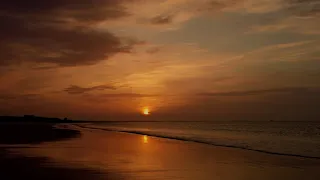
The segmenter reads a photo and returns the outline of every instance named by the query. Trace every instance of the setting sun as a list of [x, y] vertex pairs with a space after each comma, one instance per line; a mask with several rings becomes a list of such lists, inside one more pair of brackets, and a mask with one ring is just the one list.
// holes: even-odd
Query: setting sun
[[145, 115], [149, 115], [150, 113], [149, 109], [148, 108], [144, 108], [143, 111], [144, 116]]

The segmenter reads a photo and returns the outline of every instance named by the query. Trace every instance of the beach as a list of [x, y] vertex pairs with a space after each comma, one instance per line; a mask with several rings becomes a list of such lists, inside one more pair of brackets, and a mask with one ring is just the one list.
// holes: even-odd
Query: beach
[[[74, 125], [30, 125], [25, 127], [30, 129], [29, 133], [20, 131], [24, 137], [42, 137], [42, 140], [33, 141], [30, 138], [29, 141], [33, 143], [21, 142], [15, 144], [12, 140], [10, 144], [1, 142], [0, 161], [0, 166], [3, 171], [0, 176], [1, 179], [21, 179], [25, 178], [38, 179], [133, 179], [139, 180], [168, 179], [202, 180], [217, 179], [224, 179], [228, 180], [241, 179], [290, 179], [294, 180], [302, 179], [315, 180], [320, 178], [320, 159], [292, 157], [268, 154], [238, 149], [222, 147], [217, 147], [205, 144], [138, 135], [97, 130], [84, 129]], [[21, 127], [16, 125], [10, 125], [10, 133], [14, 132], [14, 126]], [[41, 130], [42, 135], [36, 136], [40, 128], [46, 129], [46, 131]], [[54, 141], [52, 137], [56, 137]]]
[[43, 156], [35, 156], [31, 157], [23, 153], [19, 154], [14, 153], [14, 149], [18, 150], [22, 150], [26, 148], [33, 148], [42, 143], [47, 142], [54, 142], [78, 137], [80, 136], [80, 132], [76, 130], [70, 129], [55, 128], [53, 123], [23, 123], [0, 123], [0, 167], [1, 171], [0, 175], [0, 179], [33, 179], [37, 180], [44, 179], [91, 179], [100, 179], [96, 174], [99, 172], [86, 168], [80, 168], [52, 166], [50, 158]]

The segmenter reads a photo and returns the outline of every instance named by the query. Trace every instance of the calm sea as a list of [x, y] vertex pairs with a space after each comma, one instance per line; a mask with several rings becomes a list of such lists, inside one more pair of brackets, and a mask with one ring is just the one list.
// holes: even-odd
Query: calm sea
[[210, 145], [223, 146], [272, 153], [287, 155], [311, 157], [316, 157], [320, 158], [320, 122], [282, 122], [272, 121], [268, 122], [246, 121], [228, 122], [220, 121], [218, 122], [123, 122], [93, 123], [82, 125], [88, 128], [100, 129], [110, 131], [128, 132], [160, 137], [205, 143]]

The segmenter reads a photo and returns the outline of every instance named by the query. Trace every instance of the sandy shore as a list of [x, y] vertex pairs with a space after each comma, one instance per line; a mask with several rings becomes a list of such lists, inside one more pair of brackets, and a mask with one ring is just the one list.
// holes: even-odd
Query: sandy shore
[[76, 128], [77, 130], [71, 132], [77, 132], [81, 131], [82, 135], [75, 138], [57, 139], [57, 141], [44, 141], [41, 143], [30, 145], [26, 148], [6, 148], [6, 152], [1, 151], [0, 155], [1, 169], [6, 169], [5, 178], [13, 174], [13, 173], [31, 177], [33, 179], [47, 177], [54, 179], [124, 179], [151, 180], [155, 179], [204, 180], [218, 179], [233, 180], [265, 179], [298, 180], [298, 179], [315, 180], [320, 178], [320, 161], [316, 159], [299, 158], [274, 155], [229, 148], [217, 147], [195, 143], [137, 135]]
[[70, 129], [54, 128], [55, 124], [53, 123], [0, 123], [0, 144], [38, 144], [44, 142], [57, 141], [71, 138], [75, 138], [80, 136], [80, 131], [74, 130], [75, 129]]
[[54, 142], [66, 140], [80, 137], [80, 131], [69, 129], [61, 129], [53, 127], [56, 124], [44, 123], [1, 123], [0, 126], [0, 179], [6, 180], [19, 179], [28, 179], [41, 180], [46, 179], [50, 180], [63, 179], [105, 179], [99, 173], [99, 171], [87, 168], [77, 168], [69, 166], [68, 167], [47, 165], [52, 163], [50, 158], [39, 155], [40, 156], [29, 157], [22, 154], [16, 154], [8, 149], [21, 149], [18, 147], [31, 148], [42, 143]]

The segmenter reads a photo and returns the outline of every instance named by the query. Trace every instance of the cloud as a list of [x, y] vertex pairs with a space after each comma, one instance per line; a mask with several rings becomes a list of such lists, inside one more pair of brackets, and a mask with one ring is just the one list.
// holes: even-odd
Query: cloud
[[[229, 9], [243, 2], [243, 0], [174, 0], [176, 1], [168, 0], [156, 0], [152, 1], [136, 1], [134, 5], [131, 4], [127, 5], [129, 13], [133, 15], [129, 17], [134, 18], [133, 22], [140, 24], [153, 26], [156, 25], [161, 25], [169, 30], [176, 29], [176, 25], [180, 25], [185, 22], [193, 18], [203, 15], [203, 14], [220, 12], [224, 10]], [[170, 26], [168, 29], [168, 24]]]
[[[320, 11], [320, 4], [318, 0], [224, 0], [220, 1], [212, 0], [214, 1], [210, 1], [213, 6], [214, 4], [213, 9], [221, 9], [227, 11], [232, 11], [245, 10], [245, 12], [250, 13], [265, 13], [276, 12], [284, 10], [287, 10], [299, 16], [304, 16], [315, 15], [319, 13]], [[210, 7], [209, 4], [206, 6]]]
[[80, 97], [81, 100], [86, 102], [103, 103], [113, 103], [115, 107], [116, 106], [115, 104], [119, 103], [127, 106], [131, 104], [135, 100], [139, 100], [137, 101], [148, 98], [147, 99], [152, 98], [150, 99], [156, 98], [161, 96], [157, 94], [150, 94], [132, 93], [109, 93], [99, 94], [95, 94], [91, 93], [93, 94], [82, 94], [84, 95]]
[[173, 19], [174, 16], [170, 15], [160, 15], [158, 16], [157, 16], [151, 19], [150, 22], [152, 24], [157, 24], [161, 25], [164, 24], [168, 24], [172, 23]]
[[161, 95], [153, 94], [147, 94], [131, 93], [115, 93], [113, 94], [103, 94], [99, 96], [102, 98], [135, 98], [150, 97], [156, 97]]
[[320, 16], [298, 16], [294, 14], [285, 17], [279, 18], [276, 21], [272, 22], [265, 22], [264, 24], [256, 25], [252, 26], [249, 32], [247, 33], [264, 33], [285, 32], [292, 32], [307, 35], [316, 35], [320, 34], [320, 25], [317, 23], [313, 23], [320, 20]]
[[298, 42], [284, 43], [279, 44], [275, 44], [267, 46], [264, 47], [251, 52], [252, 53], [264, 52], [269, 51], [281, 49], [293, 48], [300, 47], [304, 45], [308, 45], [313, 43], [317, 43], [317, 41], [302, 41]]
[[200, 6], [192, 6], [197, 7], [198, 11], [202, 12], [206, 12], [206, 11], [210, 12], [225, 11], [230, 12], [239, 11], [243, 10], [248, 13], [264, 13], [277, 12], [282, 10], [286, 10], [298, 16], [315, 16], [319, 15], [320, 9], [320, 2], [317, 0], [208, 0], [204, 1], [198, 1]]
[[319, 27], [320, 29], [319, 23], [314, 23], [320, 20], [320, 1], [316, 0], [281, 0], [278, 4], [278, 11], [273, 11], [269, 16], [271, 17], [275, 15], [274, 21], [264, 21], [260, 24], [252, 27], [250, 33], [261, 33], [270, 32], [285, 31], [309, 35], [314, 34], [318, 35], [320, 32]]
[[54, 78], [55, 77], [50, 74], [47, 74], [47, 73], [40, 76], [38, 75], [31, 75], [27, 77], [25, 77], [17, 81], [18, 82], [14, 85], [21, 91], [38, 90], [48, 87], [50, 87], [50, 83]]
[[232, 9], [240, 4], [244, 2], [244, 0], [210, 0], [208, 1], [204, 1], [204, 3], [199, 6], [196, 10], [196, 11], [203, 12], [216, 12], [228, 9]]
[[112, 0], [76, 0], [78, 1], [70, 0], [61, 0], [51, 1], [31, 0], [27, 2], [25, 1], [11, 0], [6, 0], [1, 3], [2, 8], [1, 12], [4, 14], [8, 14], [18, 16], [18, 15], [35, 16], [39, 20], [49, 20], [54, 23], [54, 22], [71, 20], [89, 22], [117, 18], [129, 15], [126, 10], [121, 4], [127, 0], [120, 0], [116, 1]]
[[241, 64], [242, 66], [247, 65], [251, 66], [254, 65], [257, 67], [256, 65], [261, 64], [265, 65], [269, 63], [276, 62], [289, 62], [308, 61], [317, 59], [317, 54], [319, 51], [319, 41], [302, 41], [298, 42], [294, 42], [278, 44], [267, 46], [261, 48], [244, 54], [241, 61], [235, 62], [231, 62], [235, 65], [239, 65]]
[[105, 85], [95, 86], [87, 88], [74, 85], [72, 85], [69, 87], [64, 89], [64, 91], [68, 93], [69, 94], [81, 94], [93, 91], [98, 91], [109, 90], [113, 90], [117, 89], [113, 86]]
[[202, 120], [210, 120], [214, 119], [219, 120], [255, 120], [259, 121], [264, 120], [298, 120], [302, 121], [309, 120], [318, 120], [320, 116], [319, 110], [317, 108], [320, 104], [320, 89], [312, 88], [297, 87], [295, 88], [273, 89], [257, 90], [245, 92], [246, 91], [238, 92], [224, 92], [213, 94], [215, 93], [201, 95], [194, 98], [190, 98], [190, 102], [181, 105], [174, 109], [168, 109], [168, 113], [184, 118], [192, 118], [192, 115], [201, 116]]
[[0, 96], [0, 100], [8, 101], [17, 100], [21, 101], [32, 100], [39, 98], [42, 95], [38, 94], [21, 94], [5, 93], [1, 93]]
[[141, 42], [130, 38], [124, 38], [118, 37], [111, 33], [106, 31], [96, 31], [91, 28], [91, 24], [113, 19], [117, 19], [129, 15], [122, 5], [123, 1], [110, 1], [112, 0], [98, 1], [80, 0], [75, 3], [71, 0], [65, 1], [60, 0], [56, 1], [43, 1], [35, 0], [24, 2], [14, 0], [2, 2], [0, 14], [0, 21], [2, 25], [2, 32], [0, 35], [0, 66], [29, 62], [43, 63], [64, 66], [90, 65], [106, 59], [118, 53], [130, 53], [133, 46]]
[[286, 3], [289, 11], [297, 15], [298, 16], [304, 16], [302, 17], [309, 16], [316, 16], [320, 15], [320, 4], [319, 0], [285, 0]]
[[197, 95], [202, 96], [244, 96], [257, 95], [273, 93], [308, 93], [309, 91], [309, 89], [308, 88], [296, 87], [292, 87], [288, 88], [282, 88], [266, 89], [258, 90], [240, 91], [222, 92], [204, 93], [200, 93]]

